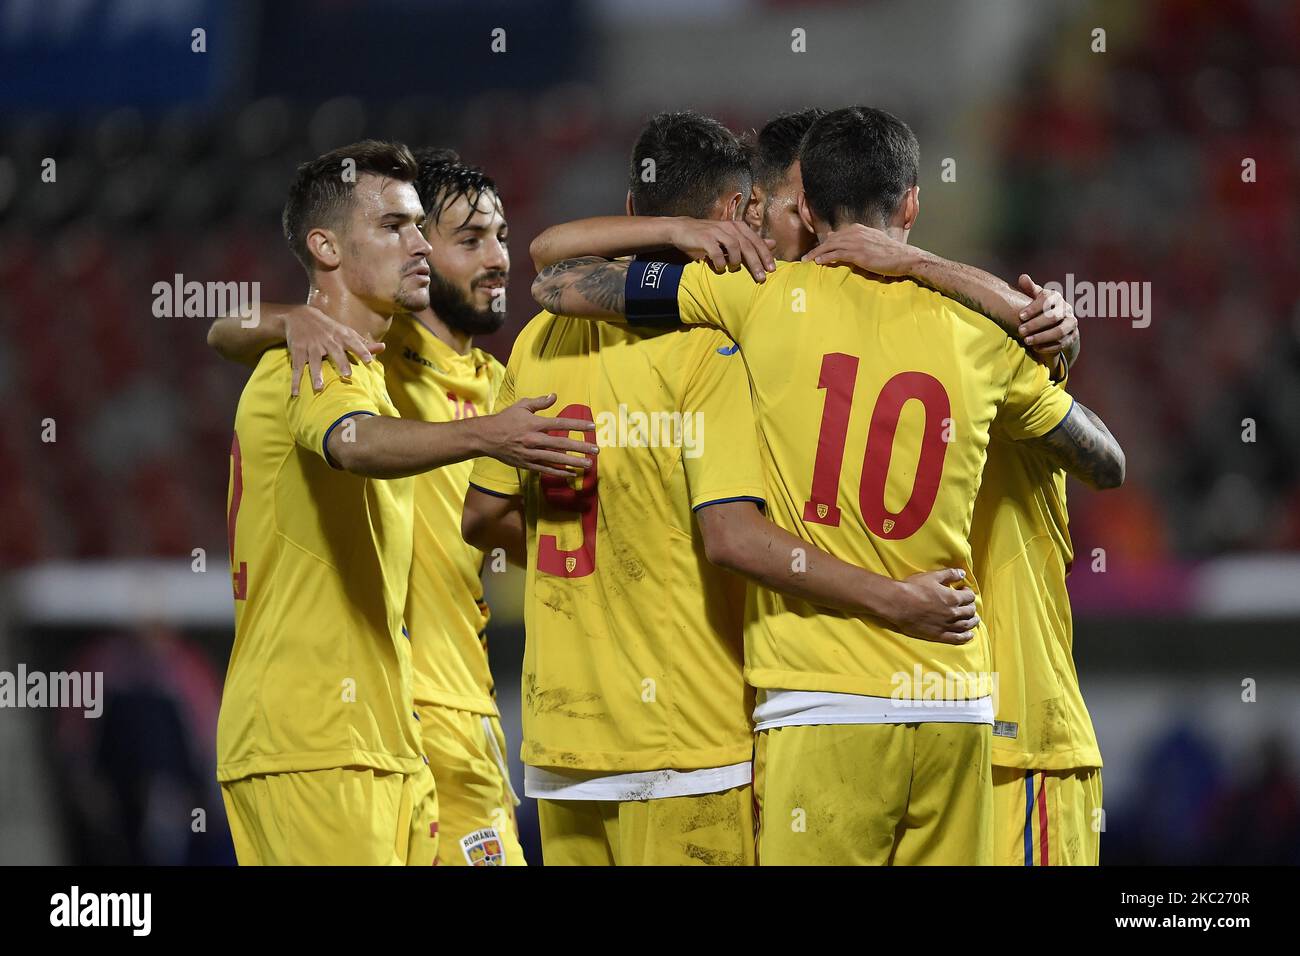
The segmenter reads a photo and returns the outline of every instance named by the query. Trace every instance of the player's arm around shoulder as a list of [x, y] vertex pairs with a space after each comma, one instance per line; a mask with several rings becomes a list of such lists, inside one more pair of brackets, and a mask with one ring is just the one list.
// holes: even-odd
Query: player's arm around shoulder
[[769, 246], [745, 223], [738, 220], [648, 216], [596, 216], [549, 227], [533, 241], [529, 250], [538, 271], [562, 260], [589, 255], [613, 259], [637, 255], [653, 257], [662, 250], [675, 249], [694, 260], [708, 260], [717, 272], [745, 263], [758, 281], [775, 267]]
[[214, 321], [208, 331], [207, 344], [227, 360], [255, 367], [265, 351], [287, 345], [292, 367], [291, 394], [298, 395], [303, 368], [308, 367], [314, 391], [323, 390], [322, 366], [325, 360], [330, 361], [337, 372], [346, 377], [352, 372], [348, 353], [367, 365], [384, 349], [384, 343], [370, 340], [343, 323], [338, 322], [310, 304], [295, 305], [264, 303], [251, 319], [228, 315]]
[[572, 256], [544, 264], [558, 244], [571, 254], [576, 246], [571, 238], [562, 243], [540, 237], [534, 255], [541, 269], [532, 286], [538, 305], [554, 313], [590, 318], [625, 319], [642, 324], [664, 324], [699, 321], [677, 308], [678, 290], [684, 271], [682, 264], [649, 260], [610, 260], [604, 256], [611, 252], [640, 252], [668, 245], [721, 276], [741, 269], [759, 283], [776, 267], [768, 245], [744, 222], [674, 218], [627, 217], [590, 220], [553, 228], [547, 231], [585, 229], [609, 228], [609, 236], [591, 236], [584, 251], [596, 255]]
[[1060, 293], [1037, 285], [1027, 274], [1019, 276], [1019, 289], [976, 267], [946, 259], [861, 224], [851, 224], [831, 232], [826, 239], [802, 258], [819, 264], [846, 263], [869, 274], [909, 278], [968, 309], [988, 317], [1050, 364], [1056, 364], [1058, 352], [1069, 366], [1073, 364], [1079, 352], [1080, 338], [1073, 310]]

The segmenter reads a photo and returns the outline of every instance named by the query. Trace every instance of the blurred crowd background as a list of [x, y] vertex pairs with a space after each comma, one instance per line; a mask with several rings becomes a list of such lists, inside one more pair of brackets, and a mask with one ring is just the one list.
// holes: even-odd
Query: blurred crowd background
[[[260, 281], [262, 301], [297, 301], [306, 285], [278, 230], [285, 188], [296, 163], [366, 136], [450, 146], [497, 178], [511, 227], [513, 263], [506, 328], [482, 344], [505, 361], [514, 336], [533, 313], [527, 243], [551, 222], [622, 210], [629, 149], [642, 121], [658, 110], [696, 108], [743, 132], [787, 109], [860, 103], [888, 108], [913, 125], [922, 145], [921, 214], [912, 242], [1012, 279], [1150, 283], [1149, 326], [1121, 317], [1082, 317], [1083, 352], [1070, 387], [1105, 419], [1128, 450], [1129, 483], [1102, 497], [1071, 486], [1077, 660], [1107, 763], [1103, 862], [1300, 862], [1300, 656], [1293, 639], [1300, 611], [1300, 4], [1279, 0], [942, 0], [798, 3], [769, 0], [606, 2], [91, 0], [78, 4], [0, 0], [0, 571], [0, 668], [102, 669], [110, 700], [101, 719], [0, 710], [0, 862], [217, 862], [231, 859], [212, 771], [214, 719], [233, 629], [224, 561], [230, 423], [245, 374], [206, 349], [206, 319], [155, 317], [153, 285], [161, 280]], [[493, 663], [512, 747], [518, 742], [519, 579], [491, 581]], [[194, 548], [212, 557], [208, 574], [192, 573]], [[212, 812], [205, 830], [190, 825], [194, 807]]]

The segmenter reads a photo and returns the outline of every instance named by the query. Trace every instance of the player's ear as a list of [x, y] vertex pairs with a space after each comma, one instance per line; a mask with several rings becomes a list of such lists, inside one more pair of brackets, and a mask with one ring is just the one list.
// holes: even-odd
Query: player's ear
[[320, 267], [329, 270], [336, 269], [340, 263], [340, 252], [341, 244], [335, 233], [331, 230], [320, 228], [315, 228], [308, 232], [305, 241], [307, 249]]
[[627, 216], [634, 216], [636, 215], [634, 202], [632, 193], [629, 189], [627, 193], [625, 203], [625, 211]]
[[798, 213], [801, 221], [806, 229], [815, 237], [817, 236], [812, 213], [808, 205], [806, 198], [806, 194], [801, 190], [798, 196], [797, 203]]
[[914, 225], [919, 213], [919, 185], [913, 185], [905, 194], [900, 209], [901, 219], [900, 226], [905, 231], [909, 231]]
[[752, 187], [750, 196], [744, 210], [743, 219], [746, 224], [756, 232], [761, 232], [762, 226], [762, 210], [766, 200], [766, 194], [762, 187], [756, 184]]
[[721, 218], [725, 221], [736, 221], [742, 219], [745, 211], [747, 197], [740, 192], [735, 192], [723, 202], [722, 214]]

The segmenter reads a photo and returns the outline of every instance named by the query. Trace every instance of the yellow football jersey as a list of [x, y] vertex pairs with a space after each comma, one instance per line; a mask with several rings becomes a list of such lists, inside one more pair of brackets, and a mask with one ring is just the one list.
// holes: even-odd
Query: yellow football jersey
[[[744, 270], [716, 275], [705, 263], [683, 267], [674, 306], [682, 322], [717, 326], [734, 337], [749, 371], [769, 495], [769, 515], [778, 525], [840, 558], [895, 579], [948, 566], [973, 571], [968, 535], [991, 425], [996, 415], [1005, 433], [1016, 439], [1042, 435], [1060, 423], [1072, 401], [1023, 350], [988, 319], [910, 281], [874, 282], [847, 268], [783, 262], [760, 285]], [[957, 647], [905, 637], [882, 622], [829, 611], [762, 589], [756, 589], [746, 631], [746, 676], [757, 687], [941, 700], [977, 697], [990, 693], [992, 664], [987, 633], [981, 624], [968, 644]], [[629, 310], [639, 282], [652, 285], [657, 296], [671, 294], [673, 267], [647, 266], [629, 276]]]
[[[496, 714], [486, 635], [489, 614], [481, 579], [483, 554], [462, 540], [460, 523], [473, 460], [466, 460], [414, 476], [415, 525], [412, 570], [405, 617], [414, 656], [414, 697], [420, 703], [433, 703], [486, 715]], [[392, 401], [402, 416], [437, 423], [492, 413], [504, 371], [502, 364], [479, 348], [462, 356], [412, 316], [395, 317], [381, 356]]]
[[527, 528], [526, 639], [523, 679], [523, 759], [528, 765], [616, 772], [719, 767], [750, 760], [752, 696], [741, 677], [745, 581], [709, 564], [691, 509], [726, 499], [762, 499], [764, 495], [748, 383], [732, 342], [709, 330], [642, 331], [543, 312], [524, 329], [514, 345], [500, 401], [555, 391], [559, 398], [549, 413], [593, 422], [585, 439], [602, 447], [593, 467], [579, 480], [540, 478], [483, 458], [477, 462], [470, 483], [493, 494], [523, 494]]
[[1066, 474], [1038, 453], [1000, 435], [995, 424], [981, 487], [976, 501], [970, 539], [998, 679], [992, 761], [999, 766], [1038, 770], [1064, 770], [1102, 765], [1095, 733], [1083, 699], [1072, 655], [1072, 616], [1065, 578], [1073, 559], [1066, 503]]
[[218, 726], [218, 779], [228, 781], [258, 774], [358, 766], [412, 774], [422, 767], [411, 689], [411, 650], [401, 624], [411, 560], [413, 486], [409, 479], [377, 480], [358, 477], [332, 466], [324, 445], [339, 421], [355, 413], [396, 415], [380, 367], [357, 366], [348, 380], [325, 367], [323, 392], [290, 396], [290, 361], [284, 348], [265, 352], [244, 389], [236, 413], [228, 504], [228, 524], [235, 603], [235, 637], [224, 688]]

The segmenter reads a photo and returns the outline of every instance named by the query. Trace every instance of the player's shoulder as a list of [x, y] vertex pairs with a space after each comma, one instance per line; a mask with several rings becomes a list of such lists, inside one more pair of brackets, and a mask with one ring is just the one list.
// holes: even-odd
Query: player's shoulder
[[290, 393], [292, 371], [288, 350], [284, 345], [265, 350], [261, 355], [244, 387], [244, 395], [270, 396], [282, 394], [286, 396]]
[[879, 299], [896, 311], [908, 308], [935, 308], [929, 297], [938, 295], [905, 277], [882, 277], [869, 275], [847, 264], [821, 264], [810, 261], [782, 262], [778, 261], [776, 270], [768, 279], [768, 284], [783, 288], [797, 288], [812, 292]]
[[946, 327], [959, 334], [962, 341], [969, 347], [974, 346], [1003, 354], [1008, 359], [1020, 347], [995, 320], [962, 301], [921, 285], [909, 278], [885, 283], [890, 295], [896, 296], [899, 305], [911, 308], [913, 316], [920, 319], [928, 326]]
[[511, 365], [518, 365], [521, 361], [541, 359], [561, 350], [576, 338], [580, 338], [591, 320], [542, 310], [527, 322], [516, 338], [511, 355]]
[[[709, 285], [738, 294], [760, 291], [763, 284], [754, 278], [747, 268], [738, 266], [718, 271], [706, 260], [696, 260], [682, 266], [681, 281], [683, 285]], [[769, 279], [791, 263], [778, 262], [776, 271], [767, 275]]]
[[262, 380], [291, 369], [287, 346], [280, 345], [265, 350], [259, 357], [258, 361], [254, 367], [253, 375]]
[[887, 284], [893, 293], [910, 302], [916, 310], [932, 313], [947, 320], [968, 325], [978, 332], [1006, 340], [1006, 335], [993, 319], [960, 301], [933, 289], [920, 285], [911, 279], [904, 278]]
[[263, 352], [241, 391], [236, 411], [235, 421], [236, 431], [246, 434], [254, 422], [265, 422], [283, 417], [291, 389], [291, 371], [287, 348], [279, 347]]
[[[348, 376], [341, 375], [332, 362], [323, 362], [320, 371], [322, 387], [318, 392], [310, 386], [310, 370], [304, 366], [300, 380], [299, 396], [326, 396], [336, 394], [342, 390], [351, 393], [362, 392], [378, 402], [392, 404], [387, 388], [386, 368], [380, 360], [366, 363], [353, 360]], [[272, 389], [286, 401], [290, 399], [292, 376], [292, 369], [287, 350], [277, 349], [281, 354], [267, 363], [264, 380], [268, 389]], [[257, 371], [263, 371], [261, 361]]]

